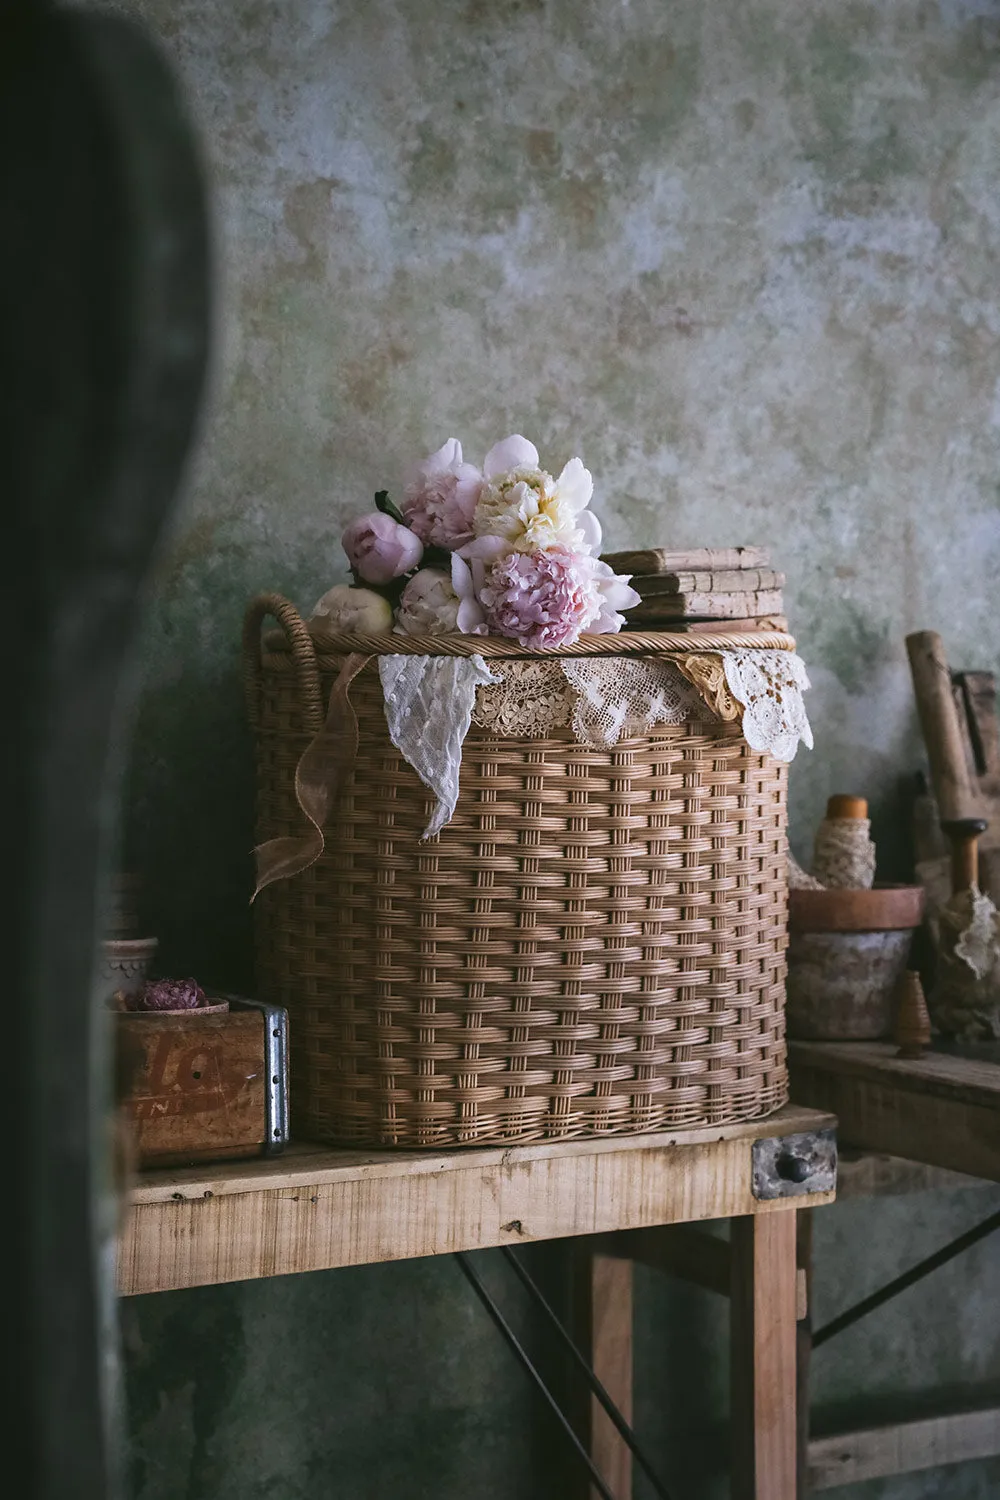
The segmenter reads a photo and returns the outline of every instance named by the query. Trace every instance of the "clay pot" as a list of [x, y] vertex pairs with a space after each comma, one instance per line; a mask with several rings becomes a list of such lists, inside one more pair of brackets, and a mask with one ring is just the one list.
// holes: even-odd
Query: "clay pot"
[[787, 1009], [788, 1035], [793, 1038], [816, 1040], [876, 1039], [888, 1036], [893, 1029], [895, 992], [908, 961], [913, 932], [923, 917], [923, 889], [918, 886], [876, 886], [871, 889], [790, 890], [789, 895], [789, 930]]
[[119, 939], [102, 942], [98, 965], [97, 980], [101, 1001], [110, 1008], [114, 1008], [114, 995], [119, 992], [127, 996], [135, 995], [142, 987], [148, 975], [149, 968], [158, 947], [158, 939], [154, 937], [142, 939]]

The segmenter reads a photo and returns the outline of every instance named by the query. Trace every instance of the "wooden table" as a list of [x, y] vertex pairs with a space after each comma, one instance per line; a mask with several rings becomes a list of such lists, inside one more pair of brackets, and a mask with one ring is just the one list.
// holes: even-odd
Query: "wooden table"
[[[866, 1154], [844, 1174], [846, 1196], [915, 1190], [929, 1186], [975, 1185], [978, 1180], [1000, 1181], [1000, 1063], [933, 1049], [918, 1059], [900, 1059], [896, 1044], [885, 1042], [795, 1042], [788, 1045], [795, 1096], [815, 1107], [835, 1111], [841, 1145]], [[940, 1413], [926, 1412], [891, 1425], [841, 1433], [808, 1443], [810, 1492], [858, 1480], [900, 1474], [932, 1466], [1000, 1454], [1000, 1408], [989, 1398], [984, 1405], [958, 1410], [948, 1404]]]
[[[795, 1210], [832, 1201], [834, 1191], [817, 1178], [760, 1185], [761, 1160], [773, 1162], [785, 1144], [815, 1138], [835, 1125], [827, 1113], [789, 1106], [764, 1122], [600, 1140], [452, 1152], [375, 1153], [296, 1146], [279, 1158], [148, 1173], [132, 1189], [120, 1246], [119, 1285], [126, 1295], [568, 1237], [585, 1237], [576, 1249], [585, 1274], [576, 1327], [599, 1376], [629, 1419], [632, 1381], [631, 1255], [623, 1233], [732, 1217], [732, 1246], [716, 1241], [726, 1258], [733, 1321], [734, 1493], [741, 1500], [793, 1500], [795, 1490], [797, 1293]], [[590, 1450], [620, 1500], [630, 1495], [629, 1455], [598, 1407], [589, 1419]]]
[[899, 1059], [896, 1044], [885, 1042], [798, 1042], [788, 1044], [795, 1096], [811, 1106], [836, 1113], [841, 1143], [872, 1152], [882, 1152], [985, 1179], [1000, 1181], [1000, 1063], [934, 1050], [917, 1060]]

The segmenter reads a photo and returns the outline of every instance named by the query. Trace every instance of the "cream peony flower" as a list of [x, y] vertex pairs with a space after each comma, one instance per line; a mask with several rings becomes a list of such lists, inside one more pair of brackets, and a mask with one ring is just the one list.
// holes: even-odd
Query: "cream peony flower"
[[441, 570], [427, 568], [419, 571], [410, 579], [402, 593], [397, 611], [395, 628], [397, 633], [418, 634], [436, 634], [456, 631], [459, 600], [448, 574]]
[[389, 600], [369, 589], [342, 584], [333, 587], [324, 594], [315, 606], [309, 623], [329, 632], [340, 632], [364, 634], [376, 634], [389, 631], [392, 627], [393, 613]]
[[556, 479], [539, 467], [539, 455], [534, 445], [519, 435], [514, 435], [495, 445], [485, 457], [483, 486], [473, 516], [473, 529], [477, 537], [499, 536], [521, 553], [558, 547], [584, 554], [596, 553], [601, 545], [601, 528], [595, 516], [587, 508], [593, 493], [593, 478], [577, 456], [569, 461]]

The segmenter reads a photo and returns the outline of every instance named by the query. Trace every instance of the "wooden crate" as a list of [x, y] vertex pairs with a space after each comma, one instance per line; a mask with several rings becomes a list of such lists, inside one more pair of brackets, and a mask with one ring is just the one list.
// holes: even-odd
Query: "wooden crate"
[[134, 1157], [139, 1167], [177, 1165], [254, 1156], [280, 1150], [287, 1138], [287, 1117], [284, 1013], [268, 1008], [235, 1008], [225, 1013], [122, 1014], [116, 1017], [121, 1106]]

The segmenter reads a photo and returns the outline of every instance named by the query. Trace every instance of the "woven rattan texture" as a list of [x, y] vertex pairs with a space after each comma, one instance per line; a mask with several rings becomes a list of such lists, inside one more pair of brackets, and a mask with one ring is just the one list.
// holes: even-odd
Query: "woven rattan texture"
[[[293, 1123], [300, 1138], [411, 1147], [554, 1139], [721, 1123], [763, 1116], [786, 1102], [784, 995], [786, 928], [786, 767], [751, 751], [731, 724], [663, 728], [605, 751], [577, 744], [570, 736], [522, 742], [473, 728], [465, 741], [460, 799], [454, 819], [435, 841], [419, 842], [430, 811], [430, 796], [388, 739], [374, 662], [351, 688], [361, 730], [356, 773], [328, 824], [326, 852], [310, 870], [264, 890], [256, 902], [262, 996], [288, 1008], [291, 1018]], [[262, 840], [304, 828], [294, 794], [294, 769], [309, 737], [303, 730], [300, 683], [288, 652], [263, 657], [257, 690], [258, 834]]]

